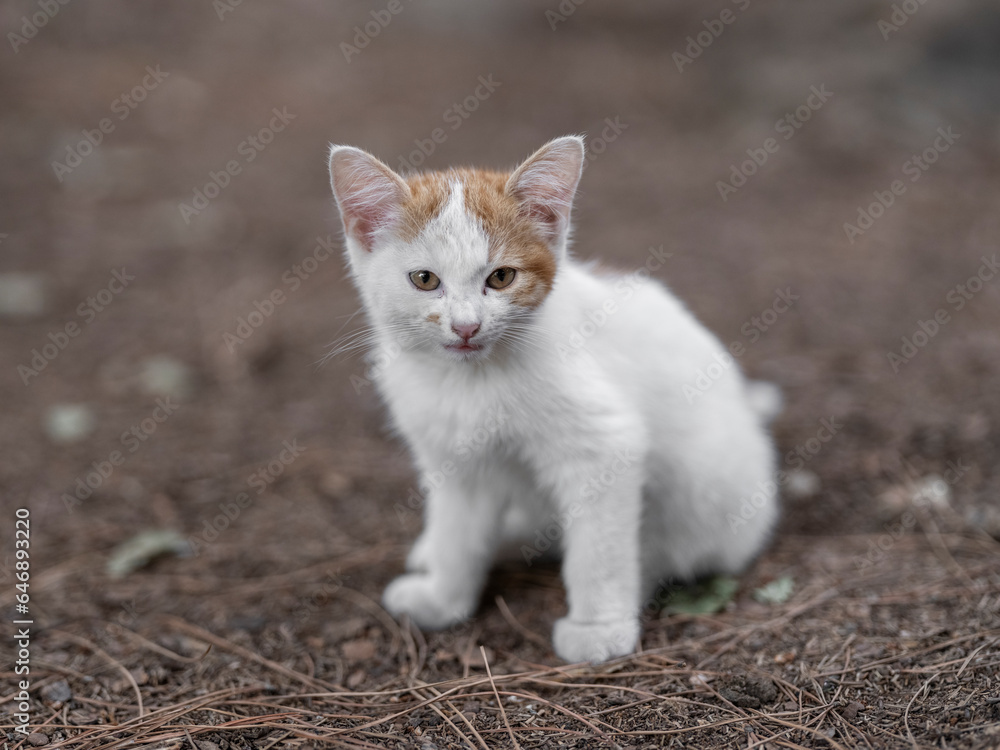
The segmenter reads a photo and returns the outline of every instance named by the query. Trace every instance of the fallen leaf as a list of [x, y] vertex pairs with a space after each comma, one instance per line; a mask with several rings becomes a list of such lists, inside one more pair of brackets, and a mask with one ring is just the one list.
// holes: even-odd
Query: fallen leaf
[[143, 567], [159, 556], [167, 554], [185, 556], [190, 554], [189, 542], [175, 530], [152, 529], [141, 532], [114, 549], [108, 561], [106, 568], [109, 575], [114, 578], [121, 578]]
[[753, 597], [759, 602], [766, 604], [781, 604], [787, 601], [791, 596], [794, 590], [794, 580], [789, 576], [785, 576], [774, 580], [767, 584], [757, 589], [753, 593]]
[[666, 605], [666, 611], [670, 613], [695, 615], [716, 613], [722, 610], [732, 599], [738, 587], [739, 583], [735, 578], [723, 576], [717, 576], [702, 584], [675, 592]]

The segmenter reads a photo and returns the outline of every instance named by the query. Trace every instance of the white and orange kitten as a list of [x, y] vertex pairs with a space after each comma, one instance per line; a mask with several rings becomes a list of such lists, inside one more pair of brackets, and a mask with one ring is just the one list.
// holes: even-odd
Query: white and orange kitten
[[740, 571], [761, 551], [778, 516], [772, 446], [765, 424], [765, 410], [735, 366], [691, 397], [698, 373], [724, 355], [724, 348], [665, 287], [654, 281], [614, 276], [574, 260], [567, 252], [571, 208], [584, 161], [583, 139], [570, 136], [552, 140], [511, 173], [464, 168], [402, 177], [367, 152], [340, 145], [330, 151], [331, 184], [343, 220], [349, 264], [383, 356], [375, 379], [397, 429], [408, 443], [428, 491], [424, 529], [408, 557], [407, 572], [386, 587], [383, 604], [395, 616], [408, 615], [420, 628], [444, 628], [472, 616], [498, 546], [514, 541], [530, 559], [532, 546], [558, 539], [569, 612], [554, 624], [554, 652], [564, 660], [598, 662], [633, 652], [640, 638], [640, 606], [658, 582]]

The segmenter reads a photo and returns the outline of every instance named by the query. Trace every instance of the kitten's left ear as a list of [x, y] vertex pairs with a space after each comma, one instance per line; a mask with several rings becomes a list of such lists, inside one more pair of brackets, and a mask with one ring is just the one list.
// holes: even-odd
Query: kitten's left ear
[[363, 150], [347, 146], [331, 146], [329, 164], [333, 192], [340, 210], [347, 235], [359, 243], [365, 251], [372, 252], [380, 234], [398, 227], [403, 217], [403, 204], [410, 194], [409, 186], [388, 166]]
[[543, 235], [554, 248], [561, 248], [568, 234], [570, 217], [573, 201], [582, 170], [585, 153], [583, 139], [577, 136], [565, 136], [551, 141], [534, 153], [512, 174], [507, 183], [506, 190], [522, 203], [525, 216], [540, 228]]

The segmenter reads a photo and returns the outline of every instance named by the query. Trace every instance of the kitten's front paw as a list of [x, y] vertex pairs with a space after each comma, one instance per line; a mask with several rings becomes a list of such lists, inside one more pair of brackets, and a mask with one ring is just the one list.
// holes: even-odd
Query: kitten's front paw
[[583, 662], [599, 663], [632, 653], [638, 642], [640, 627], [637, 619], [631, 618], [608, 623], [580, 623], [572, 621], [568, 617], [557, 620], [553, 632], [553, 643], [556, 654], [565, 661], [570, 663]]
[[417, 539], [407, 556], [405, 568], [408, 573], [427, 573], [431, 567], [430, 561], [434, 546], [428, 536], [422, 534]]
[[433, 630], [446, 628], [469, 618], [475, 609], [475, 600], [446, 593], [442, 582], [429, 575], [418, 572], [397, 577], [386, 589], [382, 599], [384, 607], [397, 619], [405, 614], [421, 629]]

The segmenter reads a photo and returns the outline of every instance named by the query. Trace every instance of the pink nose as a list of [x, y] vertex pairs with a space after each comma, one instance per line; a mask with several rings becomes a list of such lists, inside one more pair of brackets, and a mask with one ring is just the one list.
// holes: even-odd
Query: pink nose
[[470, 324], [452, 324], [452, 330], [463, 339], [467, 341], [473, 337], [477, 333], [480, 328], [480, 324], [476, 323]]

